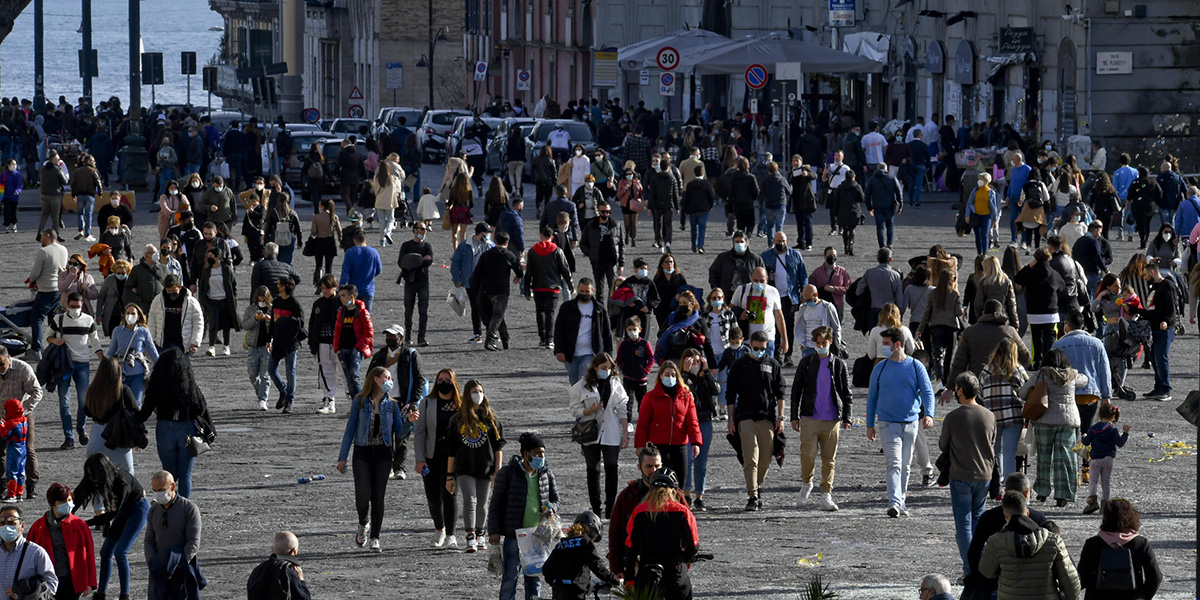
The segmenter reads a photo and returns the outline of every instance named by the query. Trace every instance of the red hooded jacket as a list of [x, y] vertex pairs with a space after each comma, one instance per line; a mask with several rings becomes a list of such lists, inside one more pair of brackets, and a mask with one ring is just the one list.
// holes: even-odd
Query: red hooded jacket
[[[74, 590], [98, 589], [96, 562], [96, 554], [91, 531], [84, 520], [74, 515], [68, 515], [61, 523], [62, 533], [72, 577], [72, 582]], [[53, 559], [54, 553], [52, 542], [45, 515], [31, 525], [27, 534], [27, 540], [42, 547]]]
[[673, 398], [665, 391], [660, 383], [647, 393], [640, 404], [639, 415], [635, 432], [635, 448], [644, 448], [647, 441], [659, 445], [683, 445], [687, 444], [702, 445], [703, 441], [693, 397], [690, 391], [681, 385], [682, 381], [677, 387], [677, 392]]
[[[354, 331], [357, 338], [355, 346], [365, 358], [371, 358], [373, 349], [373, 326], [369, 312], [361, 300], [355, 299], [358, 310], [352, 318]], [[345, 308], [341, 307], [338, 311], [334, 329], [333, 346], [335, 351], [340, 349], [340, 339], [343, 323]]]

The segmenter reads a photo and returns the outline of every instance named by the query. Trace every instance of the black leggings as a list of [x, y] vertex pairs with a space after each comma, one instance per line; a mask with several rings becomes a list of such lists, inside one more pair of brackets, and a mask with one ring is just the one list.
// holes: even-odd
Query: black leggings
[[677, 477], [683, 478], [686, 473], [687, 463], [686, 452], [689, 450], [687, 445], [664, 445], [656, 445], [661, 454], [663, 466], [671, 469], [675, 472]]
[[1030, 324], [1033, 359], [1035, 367], [1040, 367], [1041, 361], [1045, 355], [1051, 348], [1056, 339], [1056, 323], [1036, 324]]
[[1041, 245], [1041, 233], [1040, 226], [1036, 228], [1024, 228], [1023, 240], [1030, 249], [1035, 249]]
[[[606, 518], [610, 515], [617, 491], [618, 477], [618, 462], [620, 446], [609, 446], [598, 444], [580, 446], [586, 465], [586, 480], [591, 508], [593, 512]], [[599, 480], [602, 462], [605, 476], [605, 487], [604, 491], [605, 501], [603, 508], [605, 512], [601, 513]]]
[[655, 243], [664, 244], [670, 244], [672, 240], [672, 227], [671, 210], [652, 210], [653, 224]]
[[956, 330], [948, 326], [938, 325], [929, 328], [931, 343], [931, 363], [937, 378], [942, 381], [942, 385], [948, 387], [952, 386], [954, 382], [946, 382], [945, 379], [949, 374], [951, 368], [956, 339]]
[[[448, 457], [439, 453], [427, 461], [429, 473], [423, 476], [423, 482], [427, 501], [435, 529], [440, 531], [444, 528], [447, 536], [454, 535], [457, 513], [457, 507], [454, 494], [449, 493], [446, 489], [446, 471]], [[389, 456], [389, 466], [391, 461]]]
[[[643, 398], [647, 392], [647, 381], [635, 381], [623, 378], [623, 386], [629, 398], [636, 401], [637, 408], [640, 412], [640, 405]], [[633, 423], [634, 406], [634, 402], [627, 403], [627, 420]], [[643, 330], [645, 330], [645, 324], [643, 321]]]
[[[553, 184], [549, 183], [537, 183], [535, 186], [535, 208], [540, 211], [547, 205], [552, 196], [553, 190]], [[556, 220], [558, 215], [551, 215], [549, 222], [552, 227]]]
[[362, 446], [356, 445], [353, 452], [352, 465], [355, 490], [355, 501], [360, 525], [366, 525], [368, 521], [368, 508], [370, 512], [370, 538], [379, 538], [384, 515], [384, 502], [387, 484], [392, 462], [392, 452], [388, 446]]
[[[646, 558], [639, 561], [637, 567], [638, 571], [637, 578], [638, 587], [657, 587], [662, 593], [661, 597], [667, 600], [692, 600], [693, 592], [690, 580], [688, 565], [682, 562]], [[661, 580], [656, 574], [650, 574], [651, 569], [647, 568], [652, 564], [662, 568]]]

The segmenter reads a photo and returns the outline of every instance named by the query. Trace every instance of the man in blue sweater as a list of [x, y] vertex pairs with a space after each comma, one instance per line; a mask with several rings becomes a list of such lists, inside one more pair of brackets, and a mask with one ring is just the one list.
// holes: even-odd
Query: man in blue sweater
[[1017, 218], [1021, 212], [1018, 208], [1022, 195], [1023, 186], [1028, 182], [1032, 169], [1029, 165], [1025, 164], [1023, 155], [1015, 152], [1012, 157], [1012, 167], [1008, 177], [1008, 185], [1006, 193], [1007, 203], [1010, 219], [1011, 240], [1014, 245], [1018, 243], [1018, 235]]
[[366, 235], [361, 229], [354, 232], [353, 237], [354, 245], [345, 251], [339, 285], [353, 284], [359, 292], [357, 298], [364, 303], [368, 311], [372, 310], [373, 298], [375, 289], [374, 284], [375, 278], [382, 272], [382, 262], [378, 251], [366, 244]]
[[905, 354], [903, 334], [899, 328], [888, 328], [881, 333], [881, 349], [884, 360], [876, 364], [871, 374], [866, 411], [867, 438], [871, 441], [877, 440], [876, 421], [878, 420], [885, 457], [888, 502], [887, 515], [894, 518], [908, 513], [905, 504], [913, 448], [919, 427], [927, 429], [933, 425], [934, 407], [933, 391], [928, 373], [920, 363]]

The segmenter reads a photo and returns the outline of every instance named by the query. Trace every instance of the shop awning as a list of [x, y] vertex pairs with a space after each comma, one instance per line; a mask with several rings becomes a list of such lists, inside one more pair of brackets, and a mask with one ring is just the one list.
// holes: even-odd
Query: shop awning
[[618, 49], [618, 64], [620, 69], [628, 71], [649, 68], [657, 68], [657, 54], [664, 46], [669, 46], [678, 51], [681, 57], [687, 57], [695, 52], [731, 43], [730, 39], [714, 32], [701, 29], [682, 29]]
[[772, 36], [765, 38], [754, 38], [736, 41], [693, 52], [682, 52], [680, 68], [686, 70], [694, 69], [701, 74], [743, 74], [749, 65], [762, 64], [773, 76], [776, 63], [802, 63], [803, 73], [877, 73], [881, 71], [884, 63], [853, 54], [832, 49], [812, 43], [781, 36]]
[[1031, 64], [1036, 62], [1036, 57], [1033, 53], [1027, 52], [1020, 52], [1009, 54], [988, 57], [985, 59], [993, 65], [988, 74], [988, 79], [996, 77], [998, 73], [1006, 67], [1021, 64]]

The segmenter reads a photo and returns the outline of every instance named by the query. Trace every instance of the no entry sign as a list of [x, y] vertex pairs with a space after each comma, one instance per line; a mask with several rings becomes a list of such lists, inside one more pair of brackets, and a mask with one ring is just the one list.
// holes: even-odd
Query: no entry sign
[[767, 82], [767, 73], [764, 66], [760, 64], [753, 64], [746, 68], [744, 77], [747, 86], [756, 90], [763, 88]]
[[670, 71], [675, 69], [679, 63], [679, 53], [674, 47], [666, 46], [659, 50], [656, 56], [657, 65], [664, 71]]

